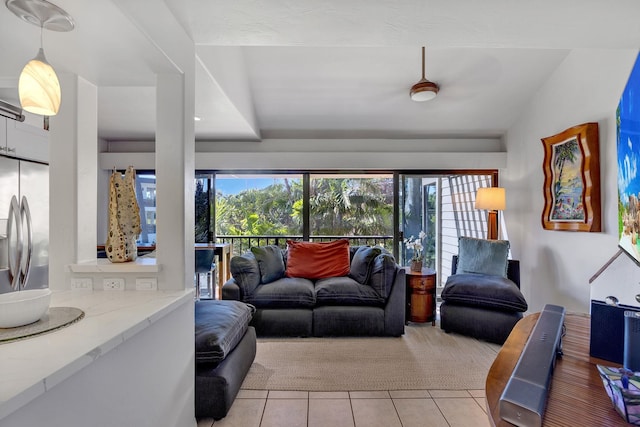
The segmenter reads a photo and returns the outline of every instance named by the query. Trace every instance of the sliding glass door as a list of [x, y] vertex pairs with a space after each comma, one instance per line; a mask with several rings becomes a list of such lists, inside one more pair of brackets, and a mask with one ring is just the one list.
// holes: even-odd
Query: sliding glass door
[[399, 220], [400, 238], [399, 243], [400, 265], [408, 265], [414, 253], [413, 249], [407, 248], [407, 241], [416, 239], [423, 236], [419, 241], [423, 245], [424, 266], [435, 269], [441, 286], [450, 274], [452, 256], [458, 253], [458, 238], [463, 236], [487, 238], [488, 216], [486, 211], [478, 210], [474, 207], [475, 195], [478, 188], [493, 186], [497, 176], [495, 172], [474, 172], [458, 173], [454, 172], [445, 174], [400, 174]]
[[393, 174], [309, 174], [309, 193], [308, 202], [309, 208], [309, 240], [322, 241], [348, 237], [353, 244], [364, 245], [380, 245], [391, 251], [393, 247], [392, 241], [393, 231]]

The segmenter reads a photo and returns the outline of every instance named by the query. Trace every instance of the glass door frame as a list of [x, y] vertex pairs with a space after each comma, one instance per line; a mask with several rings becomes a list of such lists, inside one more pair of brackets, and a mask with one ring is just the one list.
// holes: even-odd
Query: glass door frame
[[[494, 187], [498, 186], [498, 169], [479, 170], [406, 170], [397, 172], [397, 187], [396, 192], [397, 198], [394, 222], [396, 226], [394, 251], [394, 255], [399, 265], [408, 265], [411, 254], [407, 254], [404, 245], [404, 239], [411, 236], [405, 234], [405, 207], [407, 196], [407, 179], [423, 178], [444, 178], [454, 176], [488, 176], [490, 179], [490, 185]], [[442, 201], [441, 184], [437, 184], [436, 218], [435, 223], [436, 230], [435, 243], [435, 263], [434, 268], [438, 275], [438, 280], [441, 281], [440, 272], [443, 261], [442, 258], [442, 248], [441, 229], [442, 225], [441, 214]], [[424, 230], [425, 225], [424, 214], [424, 186], [421, 186], [420, 193], [422, 196], [422, 202], [420, 205], [420, 229]]]

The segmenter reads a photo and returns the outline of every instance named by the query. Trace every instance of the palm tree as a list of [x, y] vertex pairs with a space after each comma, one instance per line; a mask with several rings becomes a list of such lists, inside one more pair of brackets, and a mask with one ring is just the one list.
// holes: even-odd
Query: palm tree
[[574, 163], [577, 158], [576, 156], [579, 150], [577, 138], [555, 146], [555, 158], [554, 162], [556, 169], [559, 169], [555, 185], [555, 194], [557, 200], [561, 187], [562, 178], [564, 167], [567, 162]]

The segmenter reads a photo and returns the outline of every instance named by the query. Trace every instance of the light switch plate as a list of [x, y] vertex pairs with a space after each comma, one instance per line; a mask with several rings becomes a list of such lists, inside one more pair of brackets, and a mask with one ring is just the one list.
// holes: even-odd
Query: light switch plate
[[74, 290], [93, 290], [93, 279], [91, 278], [73, 277], [71, 280], [71, 289]]
[[151, 278], [136, 278], [136, 290], [157, 290], [157, 278], [153, 277], [149, 277]]

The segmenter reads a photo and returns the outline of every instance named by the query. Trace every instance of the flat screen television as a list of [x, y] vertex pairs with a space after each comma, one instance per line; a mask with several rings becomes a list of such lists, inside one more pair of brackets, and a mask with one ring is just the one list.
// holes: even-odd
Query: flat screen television
[[618, 215], [619, 247], [636, 262], [640, 265], [640, 124], [640, 54], [636, 60], [618, 105], [616, 113], [617, 131], [618, 192]]

